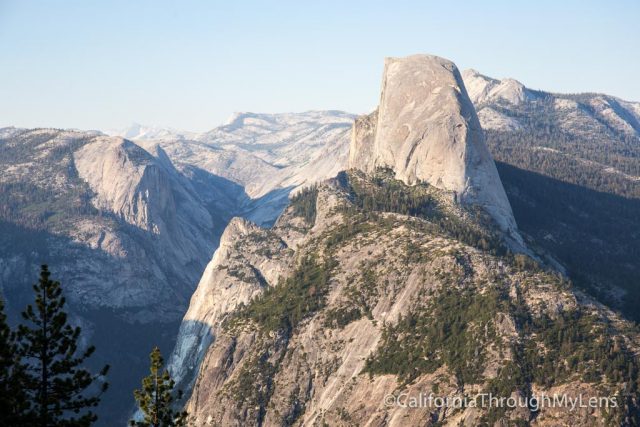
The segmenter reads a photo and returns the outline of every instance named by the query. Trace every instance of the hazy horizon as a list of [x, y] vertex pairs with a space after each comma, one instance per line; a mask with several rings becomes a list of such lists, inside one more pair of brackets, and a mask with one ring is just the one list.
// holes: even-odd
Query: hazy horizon
[[357, 114], [371, 111], [377, 104], [384, 57], [423, 53], [433, 54], [453, 60], [461, 70], [471, 68], [494, 78], [512, 77], [531, 88], [563, 93], [598, 92], [640, 102], [640, 85], [632, 84], [640, 69], [640, 58], [632, 54], [640, 37], [640, 29], [635, 21], [640, 5], [629, 0], [607, 3], [570, 1], [561, 4], [545, 1], [521, 6], [495, 0], [482, 5], [451, 6], [430, 2], [401, 2], [391, 5], [379, 2], [303, 4], [288, 1], [270, 5], [257, 2], [223, 3], [150, 1], [94, 3], [67, 0], [58, 2], [0, 0], [0, 126], [69, 128], [106, 130], [126, 127], [133, 123], [202, 133], [223, 123], [235, 112], [277, 113], [316, 110], [339, 110]]

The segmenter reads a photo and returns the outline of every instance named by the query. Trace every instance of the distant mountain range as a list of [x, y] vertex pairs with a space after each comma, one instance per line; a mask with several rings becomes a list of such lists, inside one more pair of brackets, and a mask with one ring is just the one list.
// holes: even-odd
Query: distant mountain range
[[[185, 406], [198, 425], [367, 425], [386, 426], [449, 425], [632, 425], [638, 422], [638, 377], [640, 336], [635, 325], [590, 297], [564, 275], [565, 253], [537, 243], [537, 236], [528, 233], [521, 237], [500, 179], [488, 150], [476, 113], [455, 64], [441, 58], [420, 55], [386, 59], [378, 111], [354, 121], [348, 170], [297, 194], [270, 230], [237, 218], [231, 221], [194, 294], [179, 333], [169, 367], [180, 384], [190, 391]], [[443, 399], [473, 400], [487, 394], [526, 402], [542, 393], [584, 397], [615, 396], [616, 408], [534, 407], [526, 403], [509, 407], [474, 405], [451, 408], [422, 402], [411, 407], [398, 404], [430, 393]], [[515, 198], [535, 197], [546, 188], [533, 179], [519, 181], [528, 171], [505, 173]], [[512, 96], [510, 83], [498, 91], [497, 104], [516, 105], [536, 101]], [[529, 215], [547, 213], [541, 197], [528, 205]], [[590, 228], [575, 222], [560, 225], [589, 233]], [[593, 284], [608, 287], [592, 275]]]
[[65, 285], [74, 322], [79, 323], [99, 349], [96, 363], [107, 361], [113, 366], [111, 380], [113, 389], [120, 392], [106, 395], [101, 418], [108, 425], [123, 424], [131, 409], [131, 391], [145, 370], [147, 351], [157, 343], [169, 354], [189, 299], [230, 218], [241, 215], [266, 226], [273, 223], [288, 201], [288, 193], [300, 185], [336, 175], [348, 149], [350, 115], [333, 112], [313, 112], [294, 115], [238, 115], [233, 123], [202, 135], [203, 140], [186, 140], [179, 136], [164, 140], [126, 139], [90, 132], [49, 129], [26, 129], [6, 128], [0, 130], [0, 226], [0, 289], [14, 318], [26, 302], [40, 263], [49, 263], [55, 276]]
[[640, 290], [637, 285], [640, 269], [637, 259], [640, 254], [639, 226], [640, 210], [640, 103], [626, 101], [603, 94], [558, 94], [531, 90], [512, 79], [496, 80], [469, 70], [462, 73], [470, 97], [474, 102], [487, 138], [488, 145], [495, 159], [520, 230], [561, 261], [578, 284], [611, 306], [621, 309], [633, 319], [640, 320], [636, 308], [640, 302]]
[[470, 98], [478, 110], [478, 114], [485, 129], [503, 129], [512, 130], [521, 129], [525, 124], [520, 122], [514, 115], [500, 110], [499, 105], [508, 108], [544, 101], [550, 104], [559, 117], [557, 123], [562, 129], [583, 135], [588, 135], [593, 131], [625, 134], [631, 136], [640, 136], [640, 103], [625, 101], [615, 97], [602, 94], [588, 94], [570, 95], [550, 93], [526, 88], [522, 83], [510, 78], [499, 80], [485, 76], [474, 70], [465, 70], [462, 74]]
[[[130, 391], [144, 372], [150, 347], [158, 343], [167, 354], [174, 346], [181, 318], [189, 306], [207, 305], [208, 290], [193, 294], [198, 282], [210, 286], [212, 278], [250, 286], [241, 299], [247, 301], [265, 286], [249, 285], [250, 277], [262, 275], [272, 285], [291, 268], [293, 244], [313, 225], [302, 221], [295, 205], [279, 220], [292, 195], [307, 185], [333, 178], [348, 166], [352, 135], [373, 130], [352, 126], [356, 116], [336, 111], [316, 111], [301, 113], [275, 114], [238, 113], [223, 125], [201, 134], [139, 125], [108, 133], [53, 129], [0, 128], [0, 289], [14, 318], [23, 306], [41, 263], [46, 262], [68, 292], [73, 320], [79, 323], [98, 347], [96, 365], [105, 361], [112, 364], [112, 389], [123, 392], [107, 394], [101, 415], [102, 425], [117, 425], [127, 419], [132, 403]], [[519, 231], [528, 245], [564, 267], [582, 289], [634, 319], [640, 294], [636, 285], [640, 267], [640, 104], [601, 94], [562, 95], [533, 90], [512, 79], [497, 80], [469, 70], [461, 74], [494, 159]], [[199, 359], [182, 349], [199, 345], [201, 357], [211, 341], [207, 328], [198, 331], [199, 343], [179, 343], [171, 360], [183, 383], [192, 384]], [[251, 258], [250, 262], [240, 260], [237, 275], [213, 268], [234, 257], [237, 238], [265, 239], [267, 246], [257, 245], [241, 256]], [[377, 166], [397, 167], [388, 154], [381, 154]], [[211, 259], [226, 228], [226, 249]], [[323, 198], [344, 190], [323, 184]], [[252, 225], [272, 226], [278, 219], [274, 234]], [[407, 171], [420, 169], [420, 161], [408, 164]], [[271, 261], [258, 257], [268, 253], [280, 254]], [[405, 151], [390, 154], [402, 163]], [[327, 219], [335, 214], [320, 206]], [[434, 180], [432, 186], [451, 191]], [[368, 126], [379, 126], [371, 117]]]

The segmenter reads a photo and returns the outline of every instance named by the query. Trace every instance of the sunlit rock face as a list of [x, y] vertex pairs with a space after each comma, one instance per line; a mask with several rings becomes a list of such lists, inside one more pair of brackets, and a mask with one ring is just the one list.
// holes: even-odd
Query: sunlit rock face
[[356, 120], [352, 136], [349, 166], [366, 172], [381, 166], [394, 169], [397, 178], [410, 185], [422, 181], [452, 193], [459, 203], [480, 205], [486, 210], [502, 229], [517, 238], [517, 229], [510, 206], [492, 158], [485, 143], [483, 133], [474, 107], [467, 93], [461, 76], [455, 64], [445, 59], [428, 55], [415, 55], [403, 58], [386, 58], [384, 67], [380, 103], [377, 113]]

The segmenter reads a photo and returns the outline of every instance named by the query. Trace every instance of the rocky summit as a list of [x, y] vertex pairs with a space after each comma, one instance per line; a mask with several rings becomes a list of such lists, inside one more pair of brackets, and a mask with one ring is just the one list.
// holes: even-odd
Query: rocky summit
[[[83, 328], [83, 340], [97, 345], [96, 364], [111, 363], [110, 387], [98, 410], [100, 426], [124, 425], [134, 407], [131, 392], [147, 369], [146, 352], [155, 345], [171, 353], [167, 369], [186, 394], [182, 402], [197, 426], [446, 425], [638, 425], [640, 337], [637, 322], [640, 197], [640, 104], [601, 94], [558, 94], [533, 90], [513, 79], [495, 79], [470, 70], [460, 74], [452, 62], [429, 55], [386, 60], [379, 107], [360, 117], [337, 111], [274, 114], [238, 113], [227, 123], [202, 134], [136, 125], [108, 136], [96, 131], [0, 128], [0, 291], [13, 320], [28, 301], [38, 265], [46, 261], [65, 287], [70, 320]], [[428, 396], [477, 403], [489, 395], [525, 402], [517, 407], [441, 407]], [[531, 398], [556, 394], [570, 400], [552, 407], [537, 408]], [[592, 397], [611, 406], [566, 408], [578, 399], [587, 403]], [[422, 399], [419, 407], [409, 407], [411, 399]]]
[[[197, 426], [369, 425], [373, 426], [444, 425], [459, 426], [527, 424], [546, 426], [569, 425], [616, 425], [633, 420], [636, 412], [639, 337], [631, 324], [573, 288], [564, 277], [525, 255], [510, 255], [498, 236], [470, 211], [453, 202], [444, 191], [424, 183], [408, 186], [383, 169], [367, 175], [354, 169], [296, 196], [272, 229], [262, 229], [243, 220], [232, 221], [191, 302], [170, 366], [178, 380], [189, 391], [186, 407]], [[585, 399], [614, 397], [616, 407], [567, 409], [562, 407], [535, 408], [529, 404], [535, 396], [555, 394]], [[433, 403], [411, 408], [407, 401], [431, 395], [442, 399], [475, 401], [476, 406], [445, 408]], [[489, 395], [525, 402], [516, 407], [482, 406], [481, 400]]]
[[[188, 391], [184, 404], [196, 425], [255, 426], [540, 425], [633, 425], [638, 422], [638, 379], [640, 339], [636, 326], [575, 287], [558, 263], [534, 245], [518, 254], [514, 247], [525, 248], [472, 104], [454, 63], [440, 58], [420, 55], [386, 61], [380, 105], [376, 112], [354, 119], [348, 171], [298, 192], [270, 230], [238, 218], [231, 221], [197, 288], [182, 324], [169, 367], [181, 387]], [[537, 403], [546, 396], [559, 396], [565, 403], [550, 405]], [[600, 405], [568, 408], [571, 402], [596, 400]], [[502, 404], [486, 403], [492, 398], [516, 403]]]
[[482, 206], [503, 230], [520, 242], [516, 224], [507, 198], [492, 158], [485, 143], [482, 129], [457, 67], [451, 61], [431, 55], [415, 55], [403, 58], [387, 58], [385, 62], [380, 101], [377, 112], [355, 121], [352, 137], [349, 167], [369, 172], [379, 167], [388, 167], [394, 170], [397, 178], [408, 184], [424, 182], [451, 193], [455, 199], [462, 203]]
[[174, 346], [179, 325], [195, 288], [229, 221], [235, 216], [243, 216], [261, 224], [272, 224], [287, 204], [289, 192], [301, 184], [333, 176], [345, 165], [352, 115], [335, 111], [292, 114], [237, 114], [230, 123], [200, 135], [175, 134], [167, 130], [141, 131], [139, 126], [125, 134], [130, 139], [93, 132], [53, 129], [0, 128], [0, 294], [11, 317], [16, 319], [29, 298], [39, 264], [47, 263], [67, 291], [69, 316], [82, 327], [85, 339], [100, 348], [99, 356], [112, 367], [109, 380], [112, 386], [98, 409], [101, 426], [125, 425], [133, 403], [132, 391], [147, 368], [146, 354], [155, 344], [168, 353]]

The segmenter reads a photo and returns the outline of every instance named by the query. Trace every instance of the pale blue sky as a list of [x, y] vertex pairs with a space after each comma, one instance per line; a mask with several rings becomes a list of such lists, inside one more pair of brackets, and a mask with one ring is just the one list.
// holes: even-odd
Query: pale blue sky
[[0, 126], [43, 126], [103, 129], [124, 126], [133, 121], [197, 131], [207, 130], [223, 122], [234, 111], [277, 112], [316, 109], [339, 109], [357, 113], [367, 112], [376, 106], [384, 57], [430, 52], [451, 59], [462, 69], [471, 67], [493, 77], [513, 77], [533, 88], [565, 92], [595, 91], [640, 101], [640, 4], [637, 0], [583, 1], [531, 1], [439, 2], [421, 1], [275, 1], [47, 0], [0, 0]]

